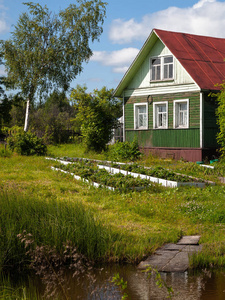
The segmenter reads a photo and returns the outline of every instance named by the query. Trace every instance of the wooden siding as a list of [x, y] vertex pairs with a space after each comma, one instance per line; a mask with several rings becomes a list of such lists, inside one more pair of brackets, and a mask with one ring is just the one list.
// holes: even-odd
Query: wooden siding
[[151, 88], [156, 87], [157, 89], [159, 85], [164, 86], [168, 86], [181, 85], [186, 84], [195, 83], [191, 77], [185, 69], [176, 58], [175, 56], [174, 59], [174, 76], [173, 80], [156, 82], [150, 82], [150, 59], [153, 57], [169, 55], [172, 55], [171, 51], [164, 45], [160, 39], [158, 39], [151, 49], [149, 51], [144, 60], [139, 66], [139, 67], [134, 76], [130, 81], [128, 87], [127, 85], [127, 89], [138, 89], [148, 87], [146, 88]]
[[173, 129], [157, 130], [152, 129], [143, 131], [143, 130], [137, 131], [139, 130], [132, 130], [126, 131], [126, 140], [131, 141], [136, 137], [138, 138], [139, 146], [144, 147], [168, 147], [189, 148], [187, 147], [194, 148], [199, 148], [199, 129], [187, 129], [177, 130]]
[[208, 148], [209, 147], [218, 147], [218, 144], [216, 138], [217, 134], [219, 130], [218, 129], [217, 120], [216, 116], [215, 111], [217, 107], [214, 96], [212, 99], [210, 96], [206, 95], [204, 97], [205, 101], [204, 102], [204, 147]]
[[[194, 93], [182, 93], [161, 95], [157, 95], [152, 97], [148, 107], [148, 130], [134, 130], [134, 111], [133, 109], [134, 103], [146, 102], [150, 100], [147, 96], [141, 97], [131, 97], [126, 99], [125, 112], [125, 122], [126, 140], [132, 141], [135, 136], [137, 136], [139, 143], [140, 147], [185, 147], [200, 148], [200, 109], [199, 105], [200, 99], [200, 95], [199, 91]], [[180, 100], [183, 99], [189, 99], [189, 129], [173, 129], [173, 104], [174, 100]], [[157, 103], [162, 101], [168, 101], [168, 129], [153, 129], [153, 102]]]

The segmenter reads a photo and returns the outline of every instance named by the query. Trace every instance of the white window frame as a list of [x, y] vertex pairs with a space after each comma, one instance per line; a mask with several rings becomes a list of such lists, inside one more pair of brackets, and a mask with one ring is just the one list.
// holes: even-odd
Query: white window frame
[[[161, 102], [154, 102], [153, 105], [153, 129], [168, 129], [168, 101], [165, 101]], [[166, 108], [166, 112], [164, 113], [166, 116], [166, 125], [164, 126], [159, 126], [159, 118], [158, 107], [163, 105], [164, 106], [165, 104]]]
[[[145, 103], [134, 103], [134, 129], [137, 130], [141, 130], [148, 129], [148, 104], [147, 102]], [[146, 107], [146, 126], [140, 126], [139, 123], [139, 110], [138, 112], [139, 107], [140, 107], [142, 106]]]
[[[172, 55], [165, 55], [163, 56], [155, 56], [150, 58], [150, 81], [153, 82], [163, 81], [174, 80], [174, 56]], [[160, 59], [160, 78], [158, 79], [154, 79], [152, 78], [153, 70], [153, 66], [152, 61], [156, 59]], [[171, 78], [169, 77], [165, 77], [164, 72], [164, 66], [167, 65], [172, 65], [173, 67], [173, 73]], [[169, 57], [172, 57], [173, 61], [170, 63], [164, 63], [164, 59]]]
[[[179, 100], [174, 100], [173, 105], [173, 128], [176, 129], [180, 129], [189, 128], [189, 99], [183, 99]], [[181, 103], [186, 103], [187, 105], [187, 124], [184, 125], [180, 124], [179, 117], [179, 104], [183, 104]]]

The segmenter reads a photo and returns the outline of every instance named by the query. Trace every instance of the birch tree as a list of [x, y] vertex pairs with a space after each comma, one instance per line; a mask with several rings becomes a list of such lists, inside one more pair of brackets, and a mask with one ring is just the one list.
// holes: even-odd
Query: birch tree
[[34, 97], [41, 97], [56, 88], [65, 91], [68, 89], [70, 84], [82, 70], [82, 64], [88, 61], [92, 54], [90, 44], [99, 38], [103, 30], [102, 26], [104, 21], [105, 15], [106, 4], [100, 0], [77, 0], [76, 4], [70, 4], [65, 10], [61, 10], [58, 14], [51, 13], [47, 7], [31, 2], [23, 3], [28, 7], [28, 11], [21, 14], [13, 32], [11, 34], [11, 38], [5, 41], [1, 41], [1, 50], [3, 53], [8, 80], [13, 83], [15, 89], [19, 89], [27, 100], [27, 109], [24, 130], [28, 131], [29, 109], [29, 105], [34, 101]]

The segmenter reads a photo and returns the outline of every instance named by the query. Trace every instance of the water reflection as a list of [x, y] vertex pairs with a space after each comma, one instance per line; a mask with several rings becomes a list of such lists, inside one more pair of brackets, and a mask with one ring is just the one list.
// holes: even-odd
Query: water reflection
[[[104, 267], [101, 271], [99, 270], [95, 271], [96, 282], [90, 281], [87, 277], [82, 279], [82, 284], [77, 286], [77, 279], [75, 278], [67, 281], [70, 286], [69, 296], [72, 300], [79, 299], [85, 300], [86, 299], [100, 299], [104, 300], [109, 299], [121, 299], [122, 295], [119, 289], [112, 284], [111, 280], [115, 273], [119, 273], [121, 278], [128, 282], [126, 292], [128, 295], [128, 299], [133, 300], [159, 300], [168, 299], [168, 292], [165, 287], [160, 288], [156, 285], [156, 281], [154, 276], [149, 277], [145, 272], [139, 271], [133, 266], [113, 266]], [[166, 283], [167, 285], [172, 287], [174, 291], [174, 295], [172, 299], [181, 300], [225, 300], [225, 273], [221, 272], [212, 273], [212, 272], [205, 271], [197, 274], [185, 273], [161, 273], [162, 278]]]
[[[126, 291], [129, 300], [161, 300], [168, 299], [168, 292], [165, 287], [159, 288], [156, 284], [155, 276], [149, 276], [144, 272], [137, 270], [135, 266], [127, 265], [125, 266], [114, 265], [106, 267], [102, 266], [88, 274], [78, 277], [73, 277], [69, 270], [61, 283], [63, 283], [63, 290], [58, 284], [57, 291], [64, 290], [60, 298], [61, 299], [68, 299], [75, 300], [79, 299], [86, 300], [96, 300], [94, 299], [106, 300], [111, 299], [118, 300], [122, 298], [121, 290], [111, 282], [113, 276], [117, 273], [127, 282], [127, 287]], [[198, 273], [161, 273], [161, 277], [165, 281], [167, 285], [172, 287], [174, 291], [174, 295], [172, 299], [179, 300], [225, 300], [225, 271], [215, 272], [203, 271]], [[40, 284], [40, 278], [33, 278], [33, 285], [37, 287], [40, 292], [43, 291], [43, 284]], [[57, 299], [54, 297], [49, 299]], [[54, 285], [57, 283], [51, 283]]]

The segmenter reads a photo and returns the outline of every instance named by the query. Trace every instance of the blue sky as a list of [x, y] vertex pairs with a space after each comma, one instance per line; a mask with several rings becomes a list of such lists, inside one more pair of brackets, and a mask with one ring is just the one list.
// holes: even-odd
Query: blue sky
[[[105, 0], [108, 2], [105, 22], [104, 23], [104, 31], [100, 38], [100, 42], [96, 42], [92, 45], [93, 55], [88, 64], [83, 65], [83, 71], [70, 86], [74, 87], [78, 84], [87, 86], [89, 91], [91, 91], [96, 88], [101, 89], [104, 85], [108, 88], [116, 88], [123, 75], [135, 57], [153, 28], [198, 34], [225, 38], [225, 1], [209, 0], [140, 0], [136, 1], [126, 0]], [[0, 39], [6, 39], [10, 37], [10, 33], [13, 29], [13, 24], [16, 24], [20, 13], [24, 12], [27, 8], [22, 3], [27, 1], [13, 0], [0, 0]], [[64, 9], [71, 3], [76, 3], [72, 0], [40, 0], [32, 2], [37, 2], [42, 5], [47, 5], [49, 9], [57, 13], [60, 9]], [[0, 69], [1, 75], [4, 69]]]

